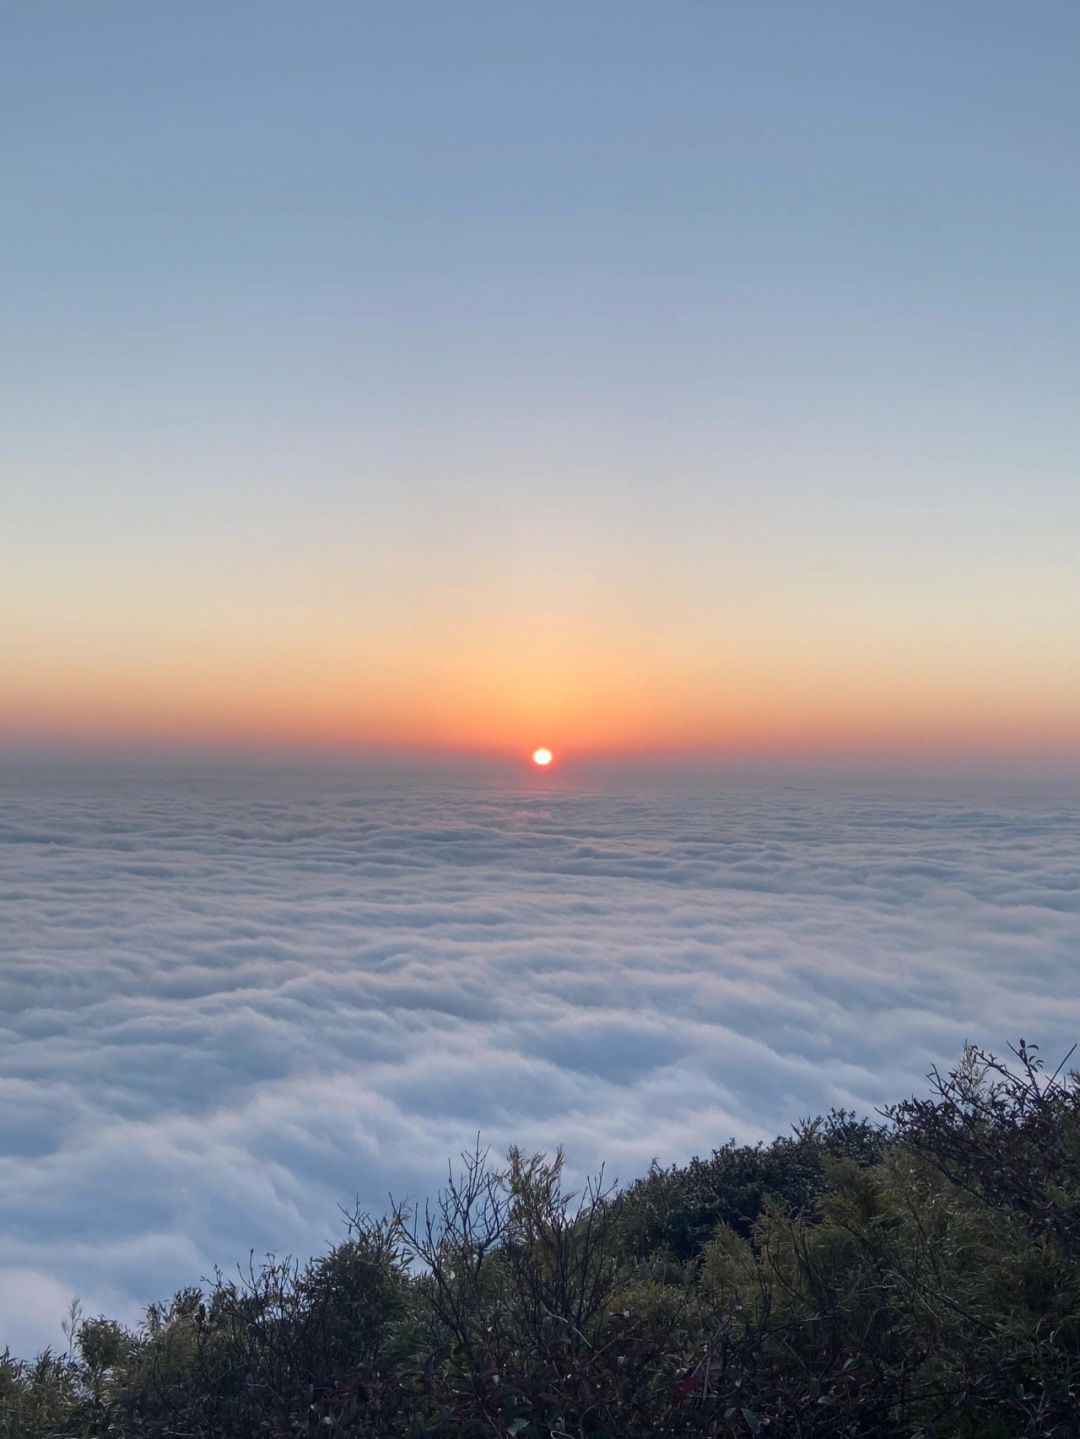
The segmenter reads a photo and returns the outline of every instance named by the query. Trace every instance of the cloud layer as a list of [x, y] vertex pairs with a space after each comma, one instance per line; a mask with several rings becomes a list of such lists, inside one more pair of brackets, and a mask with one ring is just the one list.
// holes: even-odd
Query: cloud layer
[[56, 1341], [67, 1298], [137, 1321], [144, 1304], [249, 1254], [313, 1254], [342, 1236], [340, 1206], [383, 1210], [387, 1194], [423, 1196], [437, 1188], [448, 1160], [480, 1136], [495, 1149], [565, 1145], [570, 1168], [632, 1179], [655, 1157], [682, 1161], [728, 1139], [770, 1136], [798, 1117], [839, 1104], [862, 1111], [922, 1087], [927, 1067], [952, 1063], [967, 1038], [999, 1048], [1023, 1034], [1056, 1060], [1080, 1033], [1080, 849], [1073, 803], [971, 787], [961, 791], [716, 770], [680, 786], [561, 775], [535, 779], [376, 771], [219, 771], [15, 777], [2, 806], [0, 1025], [0, 1341], [23, 1353]]

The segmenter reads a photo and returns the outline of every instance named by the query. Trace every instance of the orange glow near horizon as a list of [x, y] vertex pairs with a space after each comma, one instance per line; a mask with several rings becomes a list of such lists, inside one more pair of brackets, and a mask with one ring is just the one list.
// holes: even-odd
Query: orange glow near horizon
[[793, 606], [765, 620], [748, 613], [725, 625], [713, 614], [698, 625], [650, 627], [641, 616], [587, 626], [562, 613], [541, 619], [512, 606], [450, 624], [431, 601], [375, 623], [358, 621], [356, 609], [283, 610], [263, 617], [241, 607], [88, 616], [59, 634], [29, 626], [13, 637], [0, 698], [0, 740], [272, 746], [533, 755], [539, 733], [561, 761], [572, 755], [815, 753], [1073, 753], [1080, 751], [1080, 697], [1065, 646], [1023, 645], [1022, 637], [929, 631], [897, 623], [877, 628], [868, 620], [841, 626], [830, 613], [802, 614]]
[[917, 669], [825, 675], [792, 665], [779, 682], [761, 666], [735, 666], [727, 684], [717, 672], [660, 675], [647, 687], [611, 670], [606, 675], [577, 666], [539, 676], [524, 665], [443, 667], [441, 672], [327, 663], [318, 676], [301, 663], [207, 666], [200, 673], [128, 662], [92, 669], [69, 657], [65, 669], [10, 688], [0, 700], [0, 740], [262, 745], [530, 755], [533, 765], [543, 764], [528, 738], [540, 729], [552, 737], [543, 748], [554, 754], [812, 753], [1078, 752], [1080, 731], [1067, 688], [1034, 683], [1022, 699], [977, 673], [944, 675]]

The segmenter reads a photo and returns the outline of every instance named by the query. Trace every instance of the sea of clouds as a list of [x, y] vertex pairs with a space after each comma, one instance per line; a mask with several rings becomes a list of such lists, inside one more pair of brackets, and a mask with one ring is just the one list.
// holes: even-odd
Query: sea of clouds
[[453, 1158], [480, 1138], [494, 1150], [565, 1148], [569, 1173], [630, 1181], [650, 1165], [789, 1130], [792, 1121], [839, 1105], [862, 1112], [927, 1087], [926, 1070], [956, 1062], [967, 1039], [999, 1050], [1023, 1035], [1055, 1064], [1080, 1035], [1080, 851], [1075, 786], [1007, 784], [998, 776], [717, 767], [692, 771], [390, 766], [81, 763], [21, 759], [6, 766], [0, 828], [0, 1342], [25, 1355], [57, 1343], [69, 1299], [136, 1324], [146, 1303], [265, 1252], [307, 1257], [344, 1238], [342, 1210], [385, 1211], [388, 1197], [433, 1195]]

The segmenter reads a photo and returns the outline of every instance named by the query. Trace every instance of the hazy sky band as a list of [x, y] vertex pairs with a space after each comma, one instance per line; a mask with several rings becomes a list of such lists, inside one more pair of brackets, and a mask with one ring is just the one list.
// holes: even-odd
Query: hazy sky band
[[4, 176], [1, 461], [7, 481], [0, 555], [0, 734], [308, 740], [444, 748], [1076, 748], [1080, 725], [1077, 454], [1077, 17], [1074, 5], [425, 5], [35, 4], [5, 6], [0, 82]]

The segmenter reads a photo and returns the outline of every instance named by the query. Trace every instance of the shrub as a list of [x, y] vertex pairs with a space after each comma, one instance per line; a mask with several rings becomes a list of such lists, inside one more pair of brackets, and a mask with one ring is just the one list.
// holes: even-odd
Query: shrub
[[972, 1048], [949, 1076], [931, 1075], [932, 1096], [891, 1106], [877, 1125], [838, 1111], [766, 1146], [724, 1146], [682, 1168], [654, 1169], [617, 1196], [597, 1178], [577, 1197], [562, 1188], [562, 1158], [510, 1151], [505, 1166], [493, 1166], [479, 1145], [424, 1213], [398, 1207], [382, 1222], [355, 1215], [344, 1242], [307, 1266], [273, 1259], [150, 1307], [137, 1333], [106, 1318], [70, 1321], [71, 1354], [25, 1363], [0, 1355], [0, 1439], [290, 1439], [317, 1435], [418, 1439], [513, 1436], [519, 1439], [689, 1439], [842, 1439], [1076, 1439], [1080, 1421], [1080, 1079], [1044, 1074], [1032, 1048], [1020, 1044], [1011, 1065]]

